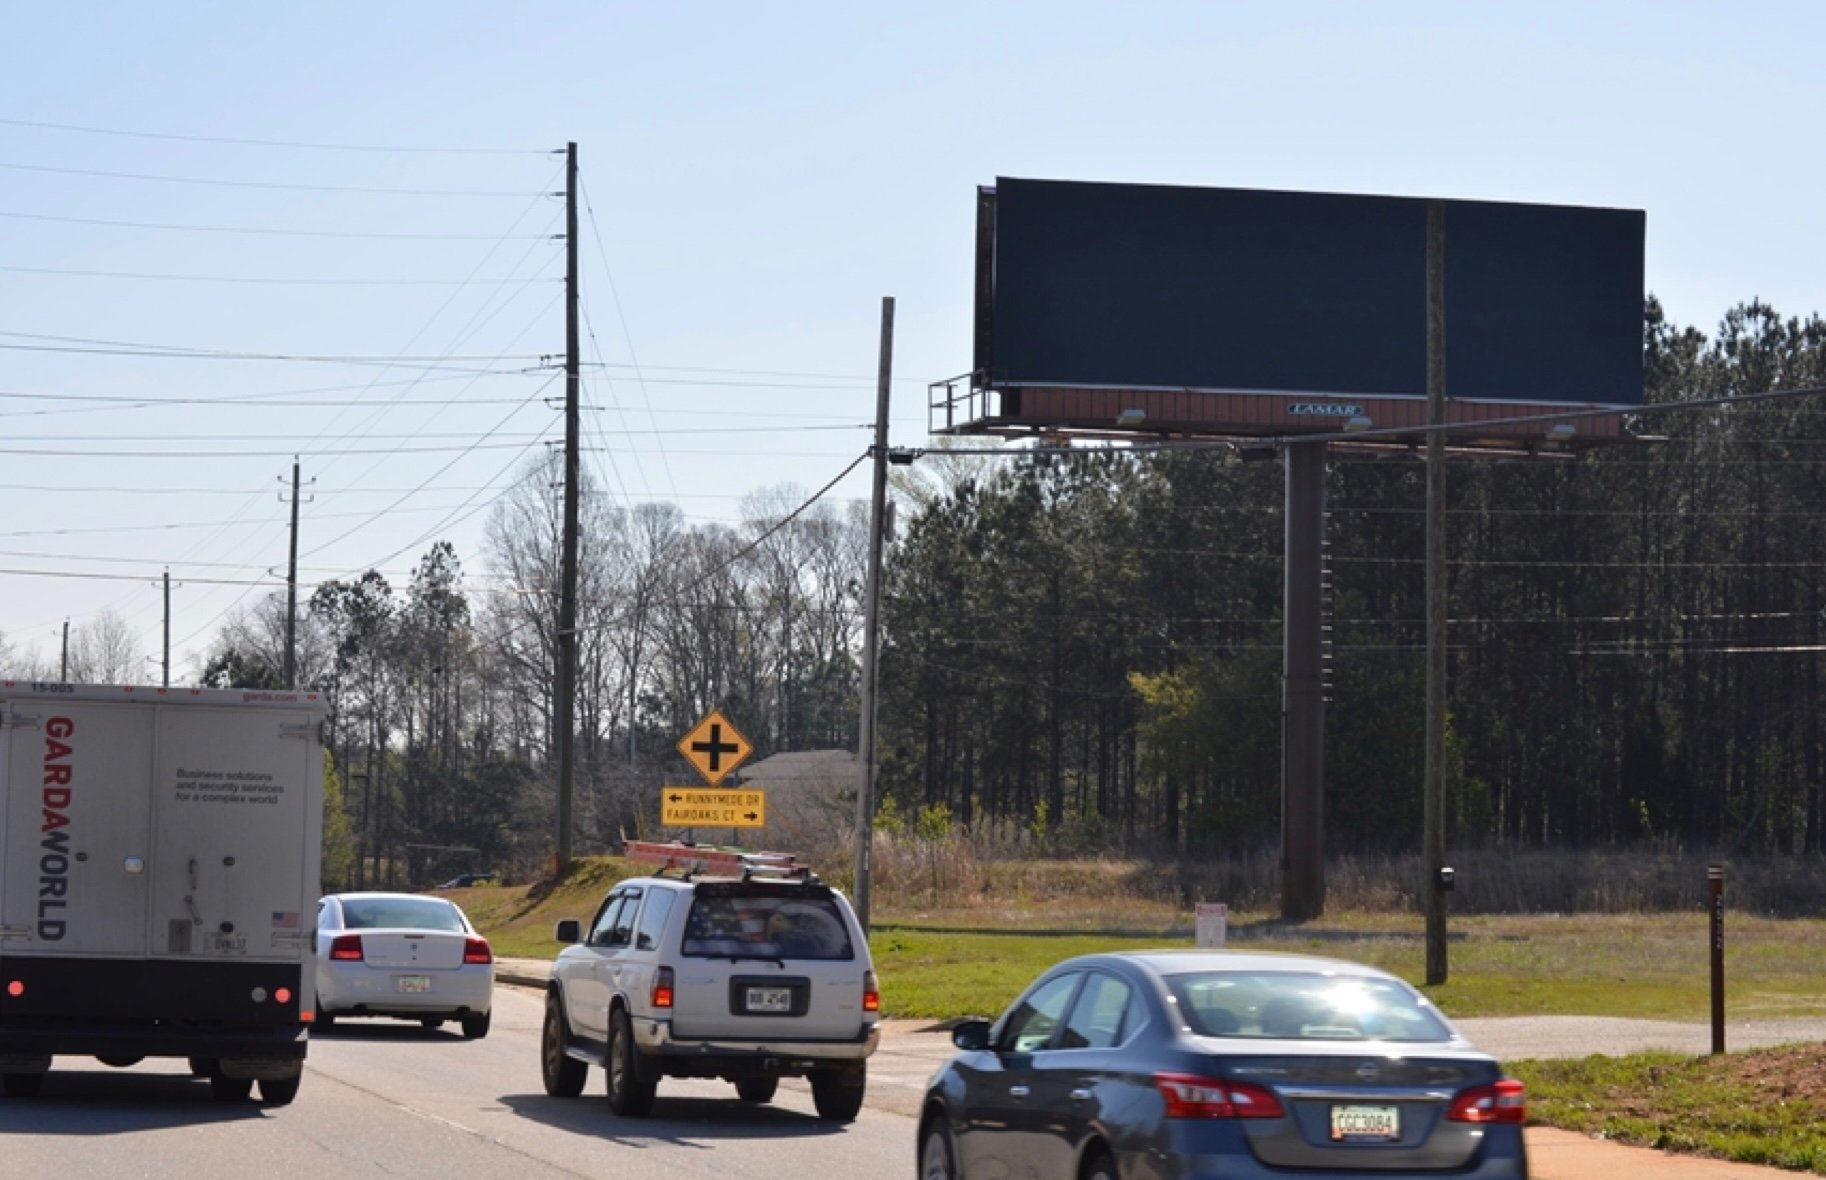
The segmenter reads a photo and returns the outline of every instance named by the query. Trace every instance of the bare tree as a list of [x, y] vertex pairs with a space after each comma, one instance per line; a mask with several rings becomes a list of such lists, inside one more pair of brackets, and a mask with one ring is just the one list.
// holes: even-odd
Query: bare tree
[[146, 661], [140, 636], [112, 609], [104, 609], [91, 620], [70, 628], [69, 677], [72, 682], [104, 684], [136, 684], [146, 681]]

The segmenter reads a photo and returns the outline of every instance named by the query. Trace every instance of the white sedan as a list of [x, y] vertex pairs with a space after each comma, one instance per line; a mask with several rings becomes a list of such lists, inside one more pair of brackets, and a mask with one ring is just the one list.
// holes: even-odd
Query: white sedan
[[446, 1020], [458, 1020], [465, 1038], [482, 1038], [489, 1030], [494, 971], [492, 950], [456, 904], [439, 897], [397, 893], [359, 892], [330, 895], [319, 900], [316, 940], [316, 1026], [327, 1029], [340, 1017], [389, 1017], [420, 1021], [426, 1028], [437, 1028]]

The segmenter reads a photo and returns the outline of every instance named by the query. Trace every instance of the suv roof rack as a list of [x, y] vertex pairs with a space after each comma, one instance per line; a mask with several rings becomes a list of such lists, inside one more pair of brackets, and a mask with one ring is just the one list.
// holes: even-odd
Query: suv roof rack
[[654, 875], [662, 875], [671, 869], [678, 869], [685, 880], [695, 875], [714, 872], [718, 875], [739, 876], [745, 880], [757, 877], [817, 882], [817, 878], [809, 866], [797, 860], [795, 854], [698, 845], [680, 841], [667, 842], [624, 840], [626, 859], [659, 865]]

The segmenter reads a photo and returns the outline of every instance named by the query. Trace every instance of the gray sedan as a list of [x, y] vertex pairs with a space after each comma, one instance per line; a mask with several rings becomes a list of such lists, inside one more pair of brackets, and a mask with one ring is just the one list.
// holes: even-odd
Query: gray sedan
[[920, 1120], [917, 1163], [920, 1180], [985, 1180], [1017, 1176], [1082, 1177], [1086, 1180], [1175, 1180], [1268, 1178], [1413, 1180], [1444, 1175], [1479, 1180], [1526, 1178], [1524, 1087], [1455, 1031], [1426, 998], [1393, 975], [1362, 965], [1308, 956], [1233, 952], [1156, 951], [1080, 957], [1044, 972], [997, 1022], [966, 1021], [954, 1031], [958, 1052], [930, 1082]]

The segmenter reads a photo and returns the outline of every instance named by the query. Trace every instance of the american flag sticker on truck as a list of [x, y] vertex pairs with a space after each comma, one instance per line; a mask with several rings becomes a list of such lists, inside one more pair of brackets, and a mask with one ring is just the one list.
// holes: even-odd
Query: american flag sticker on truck
[[300, 913], [296, 911], [272, 912], [272, 927], [276, 930], [295, 930], [299, 928]]

